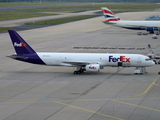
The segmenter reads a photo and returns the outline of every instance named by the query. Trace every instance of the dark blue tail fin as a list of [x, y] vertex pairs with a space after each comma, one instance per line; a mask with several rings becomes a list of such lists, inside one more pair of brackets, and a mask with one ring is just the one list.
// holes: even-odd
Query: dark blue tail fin
[[8, 30], [9, 34], [13, 44], [13, 46], [17, 54], [26, 54], [35, 53], [35, 52], [27, 43], [15, 30]]

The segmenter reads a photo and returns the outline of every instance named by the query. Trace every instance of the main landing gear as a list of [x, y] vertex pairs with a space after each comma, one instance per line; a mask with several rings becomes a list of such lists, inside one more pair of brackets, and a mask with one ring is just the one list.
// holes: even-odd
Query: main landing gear
[[78, 71], [74, 71], [74, 74], [80, 74], [84, 72], [84, 70], [80, 70]]
[[82, 68], [84, 67], [80, 67], [78, 66], [76, 71], [74, 71], [74, 74], [79, 74], [84, 73], [85, 69]]
[[134, 74], [141, 74], [139, 75], [146, 73], [147, 73], [146, 68], [147, 67], [136, 67], [135, 71], [134, 69]]

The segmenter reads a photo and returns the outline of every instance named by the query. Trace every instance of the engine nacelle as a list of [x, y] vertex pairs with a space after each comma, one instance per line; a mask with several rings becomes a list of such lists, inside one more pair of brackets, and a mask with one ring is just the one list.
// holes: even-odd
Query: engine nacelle
[[85, 71], [98, 72], [100, 71], [100, 65], [98, 64], [88, 64], [90, 65], [86, 65], [85, 69], [87, 70]]
[[160, 28], [156, 27], [146, 27], [146, 31], [150, 31], [148, 32], [153, 33], [156, 31], [160, 31]]
[[146, 31], [149, 31], [150, 33], [154, 33], [154, 27], [146, 27]]

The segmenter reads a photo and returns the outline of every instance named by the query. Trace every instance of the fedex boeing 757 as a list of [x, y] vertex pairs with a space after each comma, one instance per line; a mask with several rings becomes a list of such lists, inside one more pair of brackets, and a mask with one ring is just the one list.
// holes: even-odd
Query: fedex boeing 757
[[13, 44], [13, 46], [16, 52], [15, 54], [8, 56], [9, 57], [13, 59], [25, 62], [42, 65], [55, 66], [61, 66], [76, 67], [77, 69], [78, 70], [74, 71], [74, 74], [80, 74], [84, 72], [85, 71], [95, 72], [99, 72], [103, 67], [109, 66], [116, 67], [120, 66], [125, 67], [136, 67], [136, 70], [139, 70], [140, 74], [145, 73], [146, 71], [145, 67], [147, 67], [151, 66], [155, 64], [149, 57], [143, 55], [137, 54], [118, 54], [98, 53], [56, 53], [42, 52], [38, 52], [34, 51], [24, 39], [14, 30], [10, 30], [8, 31]]
[[154, 33], [155, 31], [158, 32], [160, 31], [160, 21], [130, 21], [122, 20], [111, 11], [107, 8], [105, 7], [103, 7], [101, 8], [104, 16], [106, 20], [102, 22], [106, 23], [104, 24], [109, 24], [120, 27], [128, 29], [139, 30], [145, 30], [151, 32], [149, 33]]

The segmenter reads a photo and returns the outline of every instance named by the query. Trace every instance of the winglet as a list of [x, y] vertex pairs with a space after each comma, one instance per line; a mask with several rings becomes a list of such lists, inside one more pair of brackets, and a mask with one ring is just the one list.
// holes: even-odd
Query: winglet
[[35, 52], [28, 44], [15, 30], [8, 30], [11, 40], [13, 44], [13, 46], [17, 54], [26, 54], [35, 53]]

